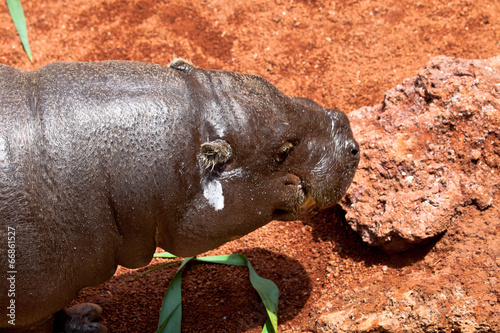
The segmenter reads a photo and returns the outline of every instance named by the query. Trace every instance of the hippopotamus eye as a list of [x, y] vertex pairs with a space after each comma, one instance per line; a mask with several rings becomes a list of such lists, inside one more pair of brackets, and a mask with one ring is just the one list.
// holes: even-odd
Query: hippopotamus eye
[[276, 162], [281, 163], [286, 159], [292, 150], [292, 148], [295, 146], [290, 142], [286, 142], [281, 146], [275, 155], [274, 159], [275, 159]]

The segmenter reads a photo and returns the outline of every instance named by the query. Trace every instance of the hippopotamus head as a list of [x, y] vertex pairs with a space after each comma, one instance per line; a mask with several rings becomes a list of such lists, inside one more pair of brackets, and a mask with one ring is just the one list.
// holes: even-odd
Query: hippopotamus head
[[196, 92], [193, 96], [202, 96], [202, 115], [199, 130], [199, 148], [196, 152], [198, 179], [196, 189], [181, 218], [175, 224], [159, 225], [157, 236], [159, 245], [180, 256], [195, 255], [247, 234], [273, 220], [288, 221], [297, 219], [304, 209], [315, 204], [321, 208], [332, 206], [343, 197], [353, 178], [360, 158], [358, 145], [353, 136], [347, 116], [342, 112], [324, 108], [312, 101], [304, 98], [289, 98], [262, 77], [223, 71], [207, 71], [198, 69], [183, 61], [178, 60], [169, 65], [184, 74]]

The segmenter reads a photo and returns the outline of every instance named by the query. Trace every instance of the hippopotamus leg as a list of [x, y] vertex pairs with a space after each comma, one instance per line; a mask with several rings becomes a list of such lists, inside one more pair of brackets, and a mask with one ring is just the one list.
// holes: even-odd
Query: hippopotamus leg
[[102, 313], [102, 308], [98, 305], [91, 303], [81, 303], [66, 309], [61, 310], [55, 314], [53, 333], [107, 333], [107, 328], [101, 324], [97, 322], [99, 320]]

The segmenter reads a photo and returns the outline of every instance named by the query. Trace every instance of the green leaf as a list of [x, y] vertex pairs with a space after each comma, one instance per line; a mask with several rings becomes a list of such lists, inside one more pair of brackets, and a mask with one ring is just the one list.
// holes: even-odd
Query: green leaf
[[182, 311], [181, 304], [182, 300], [181, 291], [181, 283], [182, 271], [184, 267], [193, 257], [188, 257], [183, 261], [171, 282], [164, 297], [163, 305], [160, 312], [159, 327], [156, 333], [181, 333], [181, 323]]
[[277, 330], [275, 330], [275, 326], [272, 323], [271, 319], [268, 317], [262, 331], [262, 333], [277, 333]]
[[245, 255], [239, 254], [233, 254], [229, 255], [212, 256], [206, 257], [198, 257], [194, 260], [199, 261], [220, 264], [236, 265], [241, 266], [247, 266], [248, 264], [248, 260]]
[[252, 285], [259, 294], [263, 302], [269, 317], [270, 327], [267, 321], [262, 332], [278, 332], [277, 327], [277, 314], [279, 294], [279, 288], [270, 280], [260, 277], [253, 268], [251, 264], [245, 256], [241, 254], [233, 254], [231, 255], [227, 255], [196, 258], [197, 261], [243, 266], [247, 266], [249, 270], [249, 277]]
[[155, 253], [154, 256], [156, 258], [176, 258], [178, 257], [168, 252], [163, 252], [161, 253]]
[[[277, 333], [277, 314], [279, 294], [279, 288], [270, 280], [263, 278], [258, 275], [245, 255], [239, 254], [232, 254], [226, 255], [196, 258], [192, 257], [187, 258], [183, 261], [171, 282], [165, 295], [160, 313], [159, 325], [157, 333], [181, 333], [181, 328], [182, 306], [181, 283], [182, 271], [187, 262], [193, 259], [197, 261], [210, 263], [246, 266], [249, 270], [249, 277], [252, 285], [258, 292], [266, 308], [268, 317], [261, 333]], [[155, 257], [160, 257], [173, 258], [174, 256], [168, 253], [155, 254]], [[141, 273], [146, 274], [147, 272]]]
[[[250, 262], [248, 262], [248, 265], [250, 280], [253, 286], [259, 294], [265, 306], [270, 320], [275, 333], [279, 332], [278, 331], [277, 326], [277, 315], [279, 294], [279, 290], [275, 283], [270, 280], [260, 277], [255, 271], [252, 266]], [[267, 332], [266, 327], [268, 326], [267, 322], [262, 332]]]
[[12, 19], [17, 30], [23, 46], [27, 54], [30, 61], [33, 62], [33, 61], [29, 44], [26, 23], [23, 9], [19, 0], [6, 0], [9, 11]]
[[156, 333], [164, 332], [165, 328], [168, 323], [170, 318], [175, 314], [177, 309], [182, 305], [180, 304], [178, 304], [175, 308], [167, 317], [159, 327]]

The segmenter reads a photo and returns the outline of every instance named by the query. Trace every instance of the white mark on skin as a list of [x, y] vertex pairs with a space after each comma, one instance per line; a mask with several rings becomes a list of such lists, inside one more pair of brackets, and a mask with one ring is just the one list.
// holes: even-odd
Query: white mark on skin
[[213, 101], [210, 104], [209, 108], [209, 112], [207, 112], [207, 120], [213, 127], [219, 137], [223, 137], [225, 133], [226, 128], [225, 127], [223, 116], [219, 106]]
[[216, 132], [219, 137], [223, 137], [225, 132], [225, 128], [218, 122], [216, 122], [210, 121], [211, 124], [214, 128]]
[[231, 109], [233, 118], [236, 126], [237, 126], [242, 129], [245, 129], [248, 122], [247, 116], [247, 112], [243, 109], [239, 103], [238, 103], [233, 99], [231, 99], [231, 104], [232, 108]]
[[221, 183], [217, 180], [213, 180], [202, 184], [204, 197], [208, 200], [209, 205], [213, 207], [216, 211], [224, 209], [224, 198]]
[[240, 167], [230, 171], [224, 172], [222, 174], [220, 178], [223, 179], [229, 179], [238, 177], [239, 178], [243, 177], [245, 174], [244, 170]]
[[7, 167], [8, 163], [7, 146], [5, 141], [1, 136], [0, 139], [0, 166]]

